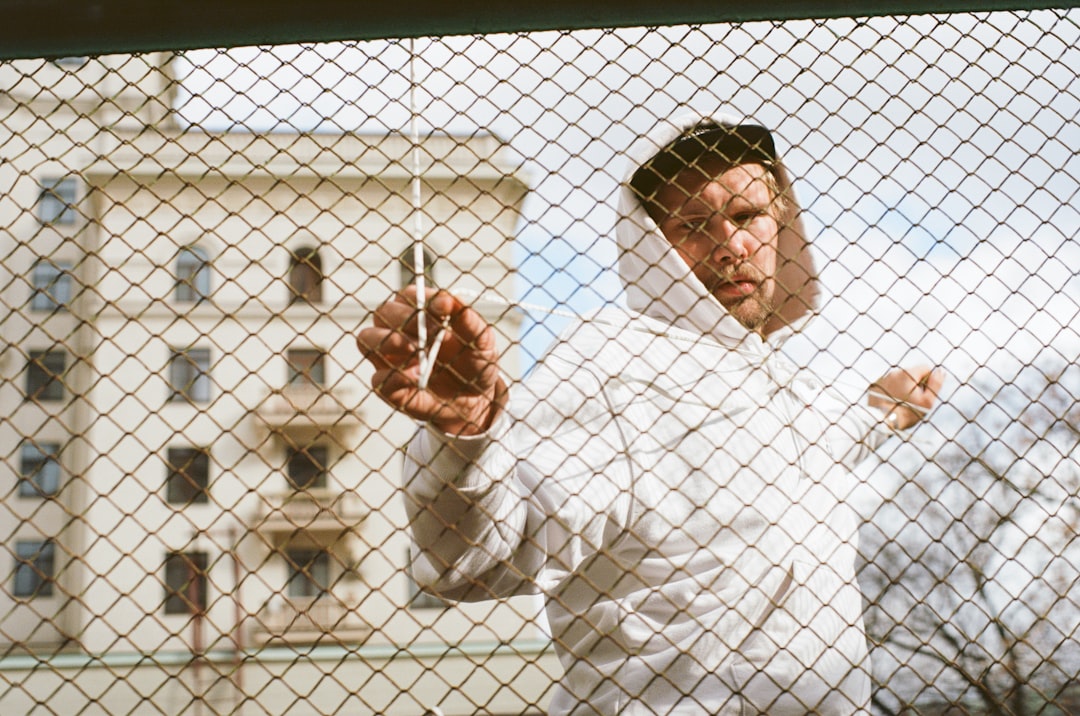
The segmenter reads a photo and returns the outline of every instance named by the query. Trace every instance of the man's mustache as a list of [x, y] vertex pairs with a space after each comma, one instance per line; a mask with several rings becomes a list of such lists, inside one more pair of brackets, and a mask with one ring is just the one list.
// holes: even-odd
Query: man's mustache
[[711, 289], [718, 285], [748, 281], [761, 285], [769, 278], [759, 267], [750, 263], [742, 263], [740, 264], [731, 264], [718, 268], [711, 268], [711, 272], [706, 286]]

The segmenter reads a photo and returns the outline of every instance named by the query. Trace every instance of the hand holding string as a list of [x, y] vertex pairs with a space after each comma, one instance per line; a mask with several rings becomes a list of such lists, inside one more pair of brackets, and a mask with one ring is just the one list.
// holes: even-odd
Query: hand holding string
[[[479, 313], [446, 291], [428, 290], [422, 309], [418, 307], [416, 287], [410, 285], [374, 311], [373, 325], [359, 331], [358, 345], [363, 355], [375, 367], [371, 386], [381, 398], [393, 407], [419, 420], [427, 421], [448, 434], [463, 435], [478, 434], [488, 429], [505, 399], [506, 387], [499, 375], [494, 329]], [[442, 327], [421, 351], [419, 343], [421, 310], [429, 322]]]

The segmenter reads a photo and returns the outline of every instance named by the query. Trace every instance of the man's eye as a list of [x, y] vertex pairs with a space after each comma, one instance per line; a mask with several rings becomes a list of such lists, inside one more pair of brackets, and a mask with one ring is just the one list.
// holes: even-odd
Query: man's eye
[[734, 223], [738, 226], [743, 227], [747, 227], [755, 220], [765, 215], [766, 212], [762, 210], [741, 212], [732, 217]]
[[708, 219], [694, 219], [692, 220], [686, 220], [682, 222], [682, 226], [683, 230], [689, 233], [704, 232], [708, 226]]

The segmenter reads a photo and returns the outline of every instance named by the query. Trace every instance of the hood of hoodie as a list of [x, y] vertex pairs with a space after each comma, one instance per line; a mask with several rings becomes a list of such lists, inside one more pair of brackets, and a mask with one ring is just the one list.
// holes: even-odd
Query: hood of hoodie
[[[669, 243], [628, 184], [634, 172], [682, 133], [707, 118], [729, 126], [747, 122], [730, 116], [685, 115], [673, 121], [663, 123], [635, 143], [628, 152], [629, 164], [619, 191], [619, 219], [615, 230], [619, 251], [619, 274], [624, 286], [628, 306], [633, 310], [727, 345], [741, 344], [756, 334], [744, 327], [705, 287]], [[780, 190], [788, 195], [787, 209], [780, 218], [780, 230], [777, 241], [778, 262], [774, 300], [775, 314], [765, 325], [766, 338], [776, 339], [786, 336], [817, 309], [819, 289], [816, 270], [800, 216], [801, 210], [791, 186], [789, 175], [778, 152], [776, 174]]]

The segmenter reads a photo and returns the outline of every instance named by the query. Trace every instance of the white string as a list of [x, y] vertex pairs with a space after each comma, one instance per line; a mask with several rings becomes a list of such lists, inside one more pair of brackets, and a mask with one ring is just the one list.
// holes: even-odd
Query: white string
[[[413, 220], [412, 225], [412, 259], [417, 297], [418, 323], [418, 354], [420, 372], [418, 379], [418, 388], [426, 391], [438, 350], [438, 345], [433, 346], [432, 356], [427, 347], [428, 329], [426, 311], [426, 281], [424, 255], [425, 226], [423, 214], [421, 172], [421, 156], [419, 128], [418, 85], [416, 74], [416, 61], [417, 55], [415, 38], [408, 39], [409, 60], [408, 66], [409, 80], [409, 100], [412, 172], [411, 191]], [[445, 328], [437, 342], [441, 344]]]
[[524, 312], [537, 312], [555, 316], [593, 322], [603, 324], [617, 325], [615, 323], [605, 321], [595, 318], [587, 319], [579, 314], [569, 311], [547, 307], [536, 304], [532, 304], [519, 301], [512, 301], [490, 291], [479, 291], [468, 289], [455, 289], [454, 293], [459, 296], [476, 300], [481, 300], [491, 303], [520, 310]]
[[426, 355], [420, 357], [418, 384], [419, 389], [427, 389], [433, 369], [443, 342], [447, 335], [449, 330], [449, 316], [444, 316], [442, 320], [440, 329]]

